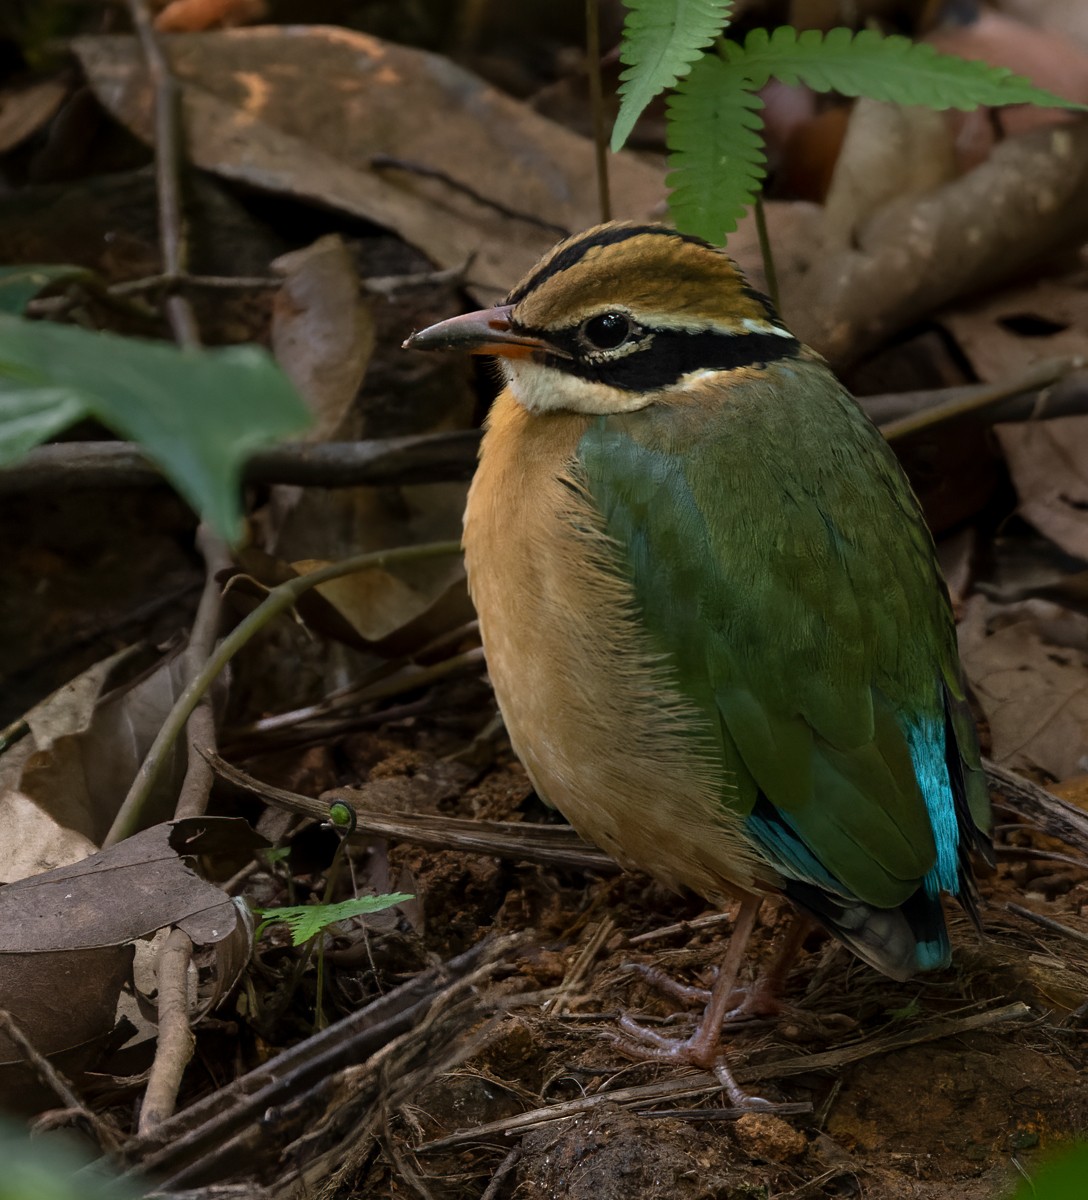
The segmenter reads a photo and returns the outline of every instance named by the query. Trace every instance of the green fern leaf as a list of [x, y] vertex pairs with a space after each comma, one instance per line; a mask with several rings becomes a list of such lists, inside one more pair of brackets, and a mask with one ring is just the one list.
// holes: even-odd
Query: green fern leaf
[[674, 189], [669, 198], [670, 210], [678, 228], [719, 245], [735, 225], [763, 180], [765, 163], [762, 138], [761, 101], [748, 84], [742, 69], [709, 54], [696, 65], [669, 98], [668, 141], [671, 171], [665, 182]]
[[628, 10], [619, 57], [627, 67], [620, 77], [621, 104], [612, 135], [611, 149], [615, 152], [622, 148], [642, 112], [655, 96], [689, 72], [693, 63], [727, 24], [733, 0], [625, 0]]
[[290, 930], [293, 945], [298, 946], [308, 941], [333, 924], [356, 916], [378, 912], [413, 898], [411, 894], [391, 893], [373, 896], [357, 897], [336, 903], [289, 906], [274, 908], [260, 908], [256, 910], [264, 919], [261, 926], [262, 931], [268, 925], [283, 922]]
[[1024, 103], [1070, 108], [1084, 108], [1036, 86], [1009, 70], [940, 53], [926, 43], [915, 43], [902, 36], [884, 36], [869, 30], [831, 29], [825, 36], [815, 29], [799, 33], [787, 25], [769, 32], [753, 29], [742, 46], [726, 41], [723, 52], [731, 65], [742, 71], [750, 87], [758, 91], [772, 77], [788, 84], [803, 83], [818, 91], [835, 91], [850, 96], [860, 95], [906, 105], [966, 109]]

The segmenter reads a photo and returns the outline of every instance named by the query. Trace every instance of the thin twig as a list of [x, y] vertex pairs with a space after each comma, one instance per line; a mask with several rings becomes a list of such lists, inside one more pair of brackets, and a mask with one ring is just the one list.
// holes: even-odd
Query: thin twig
[[515, 1147], [508, 1153], [494, 1173], [486, 1189], [481, 1195], [480, 1200], [497, 1200], [499, 1189], [504, 1181], [521, 1159], [522, 1155], [521, 1147]]
[[[751, 1110], [747, 1109], [716, 1107], [685, 1109], [635, 1109], [635, 1115], [646, 1118], [660, 1118], [669, 1117], [690, 1120], [710, 1120], [715, 1121], [738, 1120]], [[774, 1113], [779, 1116], [801, 1116], [811, 1114], [814, 1108], [810, 1102], [781, 1103], [773, 1106]]]
[[609, 180], [601, 66], [600, 23], [599, 0], [586, 0], [586, 64], [591, 112], [592, 113], [596, 171], [601, 222], [611, 221], [611, 206]]
[[721, 924], [730, 924], [733, 919], [733, 913], [715, 912], [705, 914], [693, 919], [679, 922], [630, 937], [627, 942], [627, 946], [635, 946], [679, 934], [683, 934]]
[[335, 789], [316, 799], [282, 789], [254, 778], [216, 756], [208, 755], [213, 767], [223, 779], [255, 795], [271, 805], [320, 820], [326, 817], [330, 800], [340, 800], [357, 810], [359, 826], [356, 838], [387, 837], [423, 846], [468, 852], [612, 874], [620, 871], [619, 864], [602, 851], [582, 841], [571, 827], [559, 825], [536, 825], [526, 822], [500, 822], [423, 813], [374, 811], [365, 807], [365, 790]]
[[[1018, 1002], [961, 1018], [941, 1020], [897, 1034], [871, 1037], [830, 1052], [797, 1056], [780, 1062], [747, 1066], [734, 1071], [738, 1083], [750, 1083], [837, 1068], [877, 1054], [958, 1035], [997, 1024], [1024, 1020], [1032, 1014], [1027, 1005]], [[417, 1147], [416, 1153], [435, 1152], [473, 1141], [480, 1141], [584, 1113], [604, 1104], [640, 1107], [663, 1100], [700, 1096], [722, 1091], [722, 1086], [712, 1073], [701, 1071], [669, 1080], [608, 1091], [537, 1109], [468, 1129], [461, 1130]]]
[[1009, 902], [1005, 906], [1006, 910], [1075, 942], [1084, 945], [1088, 945], [1088, 935], [1043, 915], [1032, 911], [1017, 904]]
[[[1037, 849], [1029, 846], [1013, 845], [1000, 845], [994, 847], [995, 853], [1000, 857], [1049, 861], [1057, 862], [1084, 871], [1088, 871], [1088, 860], [1077, 858], [1067, 854]], [[1014, 828], [1020, 831], [1024, 830], [1024, 825], [1018, 825]]]
[[1083, 851], [1088, 851], [1088, 815], [1075, 806], [1046, 791], [1030, 781], [985, 758], [983, 764], [989, 785], [1006, 797], [1011, 807], [1048, 833]]
[[[179, 280], [187, 274], [189, 251], [181, 188], [182, 134], [181, 92], [153, 27], [151, 16], [145, 0], [127, 0], [127, 6], [146, 62], [154, 96], [154, 131], [156, 190], [158, 202], [159, 236], [163, 254], [164, 275], [171, 281]], [[186, 297], [174, 294], [166, 297], [164, 307], [176, 341], [183, 346], [198, 346], [200, 337], [191, 305]]]
[[584, 943], [574, 961], [568, 969], [560, 986], [544, 1006], [543, 1015], [558, 1015], [561, 1006], [566, 1004], [585, 979], [592, 964], [616, 928], [614, 919], [607, 915], [594, 930]]
[[111, 284], [106, 290], [113, 296], [126, 296], [160, 289], [182, 283], [188, 288], [222, 290], [277, 290], [283, 286], [283, 279], [279, 276], [230, 276], [187, 274], [181, 281], [167, 272]]
[[[894, 441], [947, 422], [971, 417], [975, 418], [1024, 393], [1036, 392], [1053, 384], [1072, 372], [1085, 368], [1085, 360], [1081, 358], [1045, 360], [1027, 371], [1017, 380], [1000, 384], [985, 384], [969, 389], [957, 389], [959, 395], [915, 413], [883, 422], [879, 427], [887, 440]], [[1030, 416], [1034, 419], [1057, 414], [1046, 412], [1045, 396], [1041, 404], [1033, 397]], [[1001, 419], [1008, 420], [1009, 416], [1002, 411]]]
[[52, 1090], [64, 1103], [67, 1108], [85, 1120], [93, 1132], [103, 1151], [114, 1154], [119, 1147], [119, 1140], [113, 1129], [87, 1106], [76, 1093], [69, 1082], [38, 1050], [9, 1011], [0, 1008], [0, 1026], [44, 1084]]
[[[480, 437], [479, 430], [460, 430], [451, 432], [351, 442], [287, 443], [257, 451], [246, 461], [243, 481], [258, 484], [284, 483], [331, 488], [466, 480], [474, 469]], [[134, 443], [101, 441], [59, 443], [36, 447], [11, 466], [0, 468], [0, 495], [43, 489], [50, 491], [88, 487], [151, 486], [163, 483], [162, 471]]]
[[[457, 1025], [479, 1029], [483, 1003], [475, 997], [518, 942], [517, 937], [488, 940], [444, 965], [423, 972], [398, 988], [181, 1110], [147, 1137], [132, 1138], [124, 1147], [126, 1160], [158, 1178], [164, 1191], [190, 1184], [195, 1175], [202, 1185], [236, 1171], [240, 1154], [252, 1162], [258, 1158], [314, 1164], [317, 1142], [308, 1154], [285, 1154], [287, 1143], [303, 1143], [323, 1110], [332, 1105], [338, 1122], [345, 1116], [344, 1106], [352, 1102], [373, 1104], [377, 1072], [389, 1056], [411, 1048], [445, 1010]], [[430, 1065], [440, 1070], [473, 1048], [472, 1036], [450, 1039], [446, 1054], [433, 1053]], [[391, 1107], [403, 1102], [403, 1096], [387, 1097]], [[339, 1162], [344, 1162], [344, 1147], [334, 1147]]]
[[[197, 534], [197, 542], [205, 561], [205, 585], [194, 621], [186, 651], [185, 676], [187, 681], [195, 677], [209, 659], [218, 636], [223, 608], [223, 595], [217, 577], [233, 562], [228, 547], [208, 526], [202, 524]], [[186, 724], [187, 758], [186, 772], [175, 807], [175, 818], [202, 816], [206, 809], [215, 775], [197, 747], [213, 747], [217, 744], [214, 714], [210, 691], [201, 698]]]
[[226, 664], [258, 632], [279, 615], [292, 607], [305, 592], [320, 584], [358, 571], [460, 553], [459, 542], [442, 542], [361, 554], [279, 584], [220, 643], [201, 670], [187, 685], [171, 710], [143, 761], [103, 844], [107, 848], [135, 832], [139, 827], [148, 796], [172, 746], [196, 705]]

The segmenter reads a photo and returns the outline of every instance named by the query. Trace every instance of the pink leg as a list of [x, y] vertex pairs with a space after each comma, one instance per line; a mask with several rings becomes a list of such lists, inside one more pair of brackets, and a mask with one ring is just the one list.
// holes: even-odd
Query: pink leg
[[736, 1107], [758, 1107], [767, 1103], [756, 1097], [750, 1097], [737, 1085], [727, 1067], [721, 1044], [721, 1029], [761, 904], [761, 897], [753, 895], [742, 900], [724, 960], [714, 983], [704, 1015], [695, 1033], [686, 1039], [671, 1039], [641, 1026], [626, 1015], [620, 1019], [620, 1026], [629, 1036], [651, 1044], [647, 1046], [634, 1046], [624, 1043], [624, 1049], [638, 1057], [692, 1064], [715, 1072]]
[[[783, 1010], [781, 995], [796, 956], [813, 923], [807, 916], [795, 913], [787, 930], [780, 940], [773, 961], [749, 987], [735, 987], [732, 998], [734, 1003], [725, 1016], [725, 1022], [753, 1017], [777, 1016]], [[638, 974], [652, 987], [664, 995], [688, 1005], [700, 1004], [707, 1005], [711, 998], [711, 989], [682, 984], [660, 969], [639, 963], [628, 963], [625, 968]]]
[[763, 971], [746, 991], [741, 1003], [727, 1013], [726, 1020], [758, 1016], [776, 1016], [783, 1011], [782, 994], [790, 971], [804, 941], [813, 926], [812, 919], [802, 914], [794, 912], [790, 925], [781, 939], [771, 964]]

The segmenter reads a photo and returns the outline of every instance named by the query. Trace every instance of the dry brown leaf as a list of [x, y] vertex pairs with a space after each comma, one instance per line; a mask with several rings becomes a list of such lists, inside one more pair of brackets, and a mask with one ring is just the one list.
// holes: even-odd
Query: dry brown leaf
[[[14, 793], [23, 798], [15, 803], [22, 806], [28, 801], [47, 817], [47, 825], [37, 832], [47, 835], [49, 822], [99, 845], [163, 721], [184, 686], [184, 656], [176, 649], [140, 678], [104, 695], [96, 696], [70, 731], [38, 743], [24, 764]], [[164, 816], [172, 812], [178, 777], [183, 767], [183, 751], [175, 753], [155, 788], [150, 812]], [[22, 855], [19, 861], [11, 861], [6, 853], [0, 861], [0, 874], [9, 881], [35, 869]], [[45, 848], [40, 845], [34, 850], [39, 863]]]
[[[271, 334], [274, 353], [313, 413], [314, 421], [305, 438], [312, 441], [353, 440], [362, 437], [363, 417], [357, 399], [375, 343], [375, 330], [370, 300], [361, 295], [355, 262], [340, 237], [332, 234], [307, 247], [278, 258], [272, 266], [286, 277], [275, 299]], [[282, 485], [272, 488], [265, 521], [269, 543], [275, 552], [286, 559], [322, 556], [338, 559], [357, 550], [360, 500], [369, 496], [371, 489], [323, 490]]]
[[1044, 279], [966, 304], [940, 314], [939, 321], [952, 334], [980, 380], [998, 382], [1015, 379], [1043, 360], [1083, 357], [1088, 361], [1088, 288], [1082, 272], [1072, 276]]
[[[939, 320], [955, 339], [981, 380], [999, 382], [1020, 377], [1043, 360], [1080, 358], [1088, 363], [1088, 291], [1079, 275], [1062, 279], [1045, 279], [944, 313]], [[995, 427], [1020, 500], [1019, 512], [1064, 551], [1088, 559], [1088, 417], [1074, 416], [1038, 422], [1023, 422]]]
[[128, 648], [91, 667], [30, 710], [25, 717], [31, 732], [0, 757], [0, 824], [7, 832], [0, 860], [0, 882], [6, 883], [81, 860], [97, 848], [91, 834], [94, 823], [81, 805], [78, 793], [71, 794], [63, 787], [50, 797], [50, 803], [43, 807], [20, 790], [20, 782], [29, 761], [50, 753], [54, 743], [85, 733], [92, 720], [94, 708], [112, 671], [132, 655]]
[[1081, 622], [1081, 646], [1059, 645], [1045, 639], [1036, 601], [1014, 608], [999, 608], [980, 595], [969, 600], [959, 629], [961, 653], [968, 678], [990, 725], [993, 759], [1001, 765], [1061, 780], [1084, 768], [1088, 749], [1088, 651], [1088, 618], [1065, 614], [1062, 619]]
[[1018, 508], [1020, 514], [1064, 550], [1083, 559], [1088, 559], [1088, 415], [996, 427], [1020, 501]]
[[[320, 634], [358, 650], [365, 650], [390, 658], [411, 655], [435, 639], [473, 619], [475, 613], [468, 596], [465, 575], [459, 559], [442, 569], [451, 577], [445, 586], [431, 593], [411, 587], [400, 578], [380, 568], [354, 573], [303, 593], [295, 608], [307, 625]], [[265, 589], [328, 564], [323, 560], [303, 560], [289, 565], [251, 546], [238, 553], [239, 563], [246, 574], [234, 574], [230, 594], [242, 601], [240, 608], [251, 609], [250, 598], [261, 599]]]
[[[282, 192], [363, 217], [399, 234], [441, 267], [460, 266], [475, 254], [469, 289], [490, 303], [513, 284], [561, 235], [595, 223], [599, 213], [591, 142], [558, 126], [441, 57], [336, 27], [270, 27], [177, 36], [163, 44], [182, 86], [188, 153], [197, 166], [269, 191]], [[151, 92], [141, 51], [132, 37], [75, 38], [73, 47], [97, 96], [110, 112], [146, 142], [153, 137]], [[663, 172], [623, 152], [609, 161], [617, 216], [643, 219], [660, 209], [664, 198]], [[378, 155], [406, 165], [371, 167]]]
[[38, 79], [17, 83], [11, 83], [0, 90], [0, 153], [4, 153], [21, 143], [40, 129], [55, 116], [68, 93], [68, 85], [58, 79]]
[[211, 944], [227, 936], [235, 926], [236, 914], [230, 897], [195, 874], [182, 859], [231, 842], [236, 852], [251, 850], [262, 842], [244, 821], [233, 818], [191, 818], [159, 824], [77, 863], [13, 883], [0, 890], [0, 954], [29, 953], [119, 945], [171, 924], [181, 927], [197, 945]]
[[[63, 1065], [69, 1070], [86, 1057], [113, 1026], [120, 991], [129, 978], [133, 953], [131, 944], [105, 947], [5, 956], [0, 960], [0, 1006], [8, 1010], [39, 1052], [50, 1057], [66, 1052], [84, 1051]], [[6, 1097], [14, 1097], [29, 1079], [19, 1048], [0, 1030], [0, 1087]]]
[[[0, 1008], [9, 1009], [39, 1050], [47, 1055], [91, 1042], [112, 1027], [121, 985], [129, 978], [133, 941], [168, 925], [180, 926], [199, 948], [230, 942], [219, 958], [224, 977], [235, 968], [240, 944], [249, 945], [249, 932], [230, 896], [198, 877], [184, 861], [185, 856], [228, 849], [248, 855], [261, 841], [243, 820], [221, 818], [199, 818], [161, 824], [75, 864], [0, 888]], [[0, 1034], [0, 1059], [12, 1061], [20, 1057]]]
[[360, 436], [359, 420], [351, 422], [351, 413], [375, 345], [374, 320], [369, 299], [361, 294], [355, 262], [339, 235], [327, 235], [309, 246], [282, 256], [272, 263], [273, 270], [285, 277], [274, 302], [271, 333], [273, 353], [305, 401], [315, 420], [301, 440], [318, 442]]
[[[381, 568], [373, 568], [330, 580], [315, 589], [367, 644], [375, 642], [407, 624], [428, 607], [427, 600], [398, 577]], [[291, 565], [301, 574], [307, 574], [329, 564], [321, 560], [301, 560]]]

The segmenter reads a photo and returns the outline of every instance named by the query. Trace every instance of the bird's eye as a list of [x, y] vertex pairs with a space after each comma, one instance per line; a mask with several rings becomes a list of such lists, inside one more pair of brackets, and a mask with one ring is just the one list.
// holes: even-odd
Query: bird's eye
[[588, 319], [582, 324], [581, 331], [584, 340], [592, 347], [599, 350], [609, 350], [619, 347], [631, 334], [634, 324], [625, 314], [616, 312], [607, 312]]

